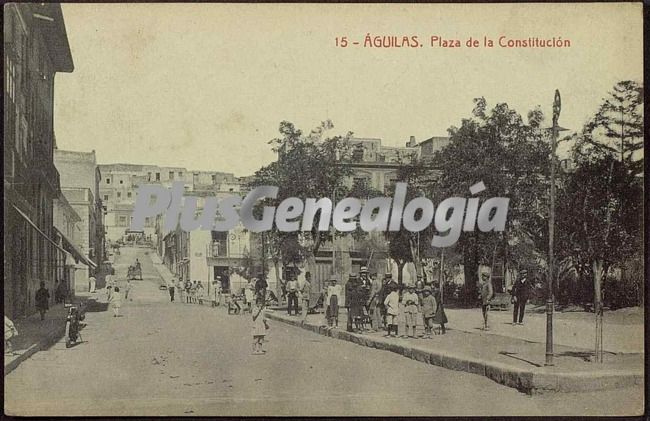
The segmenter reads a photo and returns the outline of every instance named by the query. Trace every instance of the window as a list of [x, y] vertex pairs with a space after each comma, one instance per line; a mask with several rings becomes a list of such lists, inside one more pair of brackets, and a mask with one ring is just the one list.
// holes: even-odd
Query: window
[[179, 172], [178, 174], [179, 178], [182, 178], [183, 174], [183, 172]]
[[214, 173], [212, 176], [212, 182], [215, 183], [216, 183], [217, 179], [216, 175]]
[[106, 184], [110, 184], [110, 178], [106, 178]]
[[152, 176], [151, 172], [148, 172], [147, 175], [147, 180], [150, 181], [151, 181], [151, 174]]
[[119, 226], [125, 226], [127, 225], [127, 221], [126, 216], [120, 216], [119, 219]]
[[171, 171], [169, 173], [169, 179], [172, 180], [174, 179], [174, 173], [175, 172]]
[[155, 179], [156, 181], [160, 181], [160, 174], [158, 171], [155, 175]]
[[109, 196], [107, 195], [102, 196], [104, 197], [104, 201], [108, 201], [109, 200]]
[[118, 199], [121, 198], [121, 192], [117, 192], [117, 197]]
[[131, 198], [132, 197], [132, 193], [130, 192], [131, 191], [127, 192], [127, 198]]

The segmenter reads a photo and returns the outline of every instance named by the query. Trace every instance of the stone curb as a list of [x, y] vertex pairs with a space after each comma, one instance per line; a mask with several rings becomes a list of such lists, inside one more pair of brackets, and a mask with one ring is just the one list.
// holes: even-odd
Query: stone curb
[[420, 362], [427, 363], [445, 368], [484, 376], [496, 382], [528, 394], [536, 394], [548, 392], [580, 392], [623, 388], [643, 384], [644, 378], [643, 370], [614, 370], [610, 371], [566, 373], [558, 372], [546, 372], [539, 370], [527, 370], [504, 364], [482, 360], [456, 353], [452, 354], [423, 348], [416, 345], [404, 345], [385, 338], [376, 338], [336, 329], [328, 330], [321, 326], [307, 323], [303, 324], [300, 316], [293, 318], [287, 318], [274, 312], [267, 312], [267, 318], [301, 328], [326, 336], [381, 350], [390, 351]]
[[63, 325], [35, 344], [31, 346], [21, 354], [11, 361], [4, 364], [4, 375], [7, 375], [18, 367], [23, 362], [39, 351], [47, 348], [60, 340], [65, 334], [65, 323]]

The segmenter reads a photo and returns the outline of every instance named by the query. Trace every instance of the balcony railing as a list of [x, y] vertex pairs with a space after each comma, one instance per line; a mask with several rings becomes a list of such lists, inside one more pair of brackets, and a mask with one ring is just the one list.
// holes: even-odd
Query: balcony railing
[[224, 240], [220, 241], [214, 241], [206, 246], [206, 256], [211, 257], [228, 257], [228, 250], [227, 241]]

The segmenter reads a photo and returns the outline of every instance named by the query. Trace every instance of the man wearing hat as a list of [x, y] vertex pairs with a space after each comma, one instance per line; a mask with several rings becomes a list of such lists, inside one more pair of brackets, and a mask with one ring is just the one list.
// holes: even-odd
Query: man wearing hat
[[490, 302], [494, 296], [494, 292], [491, 280], [489, 278], [491, 277], [486, 273], [482, 273], [481, 276], [480, 289], [480, 293], [479, 298], [481, 302], [482, 313], [484, 322], [484, 330], [489, 330], [488, 321], [488, 314], [490, 307]]
[[412, 284], [407, 286], [407, 292], [403, 294], [402, 300], [404, 308], [406, 332], [409, 338], [415, 338], [416, 322], [418, 311], [419, 300], [417, 295], [415, 292], [415, 285]]
[[353, 331], [353, 324], [354, 320], [358, 315], [358, 291], [357, 287], [358, 279], [357, 274], [351, 273], [345, 287], [345, 306], [347, 309], [347, 325], [346, 329], [349, 333]]
[[393, 289], [397, 288], [397, 284], [392, 278], [392, 274], [387, 272], [384, 276], [383, 284], [379, 294], [379, 300], [380, 306], [383, 325], [387, 327], [386, 317], [387, 313], [386, 312], [386, 306], [383, 304], [387, 297]]
[[326, 314], [328, 322], [328, 327], [338, 327], [338, 304], [342, 291], [341, 286], [337, 284], [337, 280], [335, 276], [330, 277], [330, 284], [327, 289], [326, 302]]
[[371, 323], [373, 331], [377, 331], [382, 328], [383, 324], [382, 323], [383, 300], [381, 295], [382, 287], [381, 281], [377, 277], [377, 273], [370, 274], [371, 283], [370, 292], [370, 296], [368, 302], [368, 307], [372, 314], [372, 319]]
[[530, 295], [531, 289], [531, 285], [527, 278], [527, 270], [524, 269], [520, 271], [518, 279], [513, 285], [511, 290], [512, 302], [514, 304], [513, 313], [513, 325], [517, 324], [522, 325], [525, 311], [525, 307]]

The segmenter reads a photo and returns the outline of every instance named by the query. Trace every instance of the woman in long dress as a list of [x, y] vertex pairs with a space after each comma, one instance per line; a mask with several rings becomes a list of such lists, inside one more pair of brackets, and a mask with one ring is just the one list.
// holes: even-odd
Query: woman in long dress
[[441, 293], [439, 287], [434, 290], [435, 301], [436, 299], [437, 306], [435, 314], [433, 318], [433, 322], [440, 325], [440, 333], [445, 335], [446, 331], [445, 324], [448, 323], [448, 320], [445, 312], [443, 303], [441, 299]]

